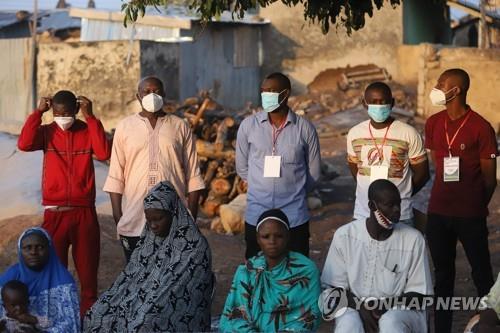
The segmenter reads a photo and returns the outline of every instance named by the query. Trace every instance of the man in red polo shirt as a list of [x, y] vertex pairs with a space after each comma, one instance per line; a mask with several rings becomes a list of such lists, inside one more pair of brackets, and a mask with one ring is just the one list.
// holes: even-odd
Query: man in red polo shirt
[[[495, 133], [490, 124], [466, 103], [466, 99], [470, 81], [467, 73], [461, 69], [449, 69], [440, 76], [436, 86], [429, 95], [433, 104], [447, 108], [427, 119], [425, 130], [425, 147], [431, 150], [436, 170], [436, 175], [429, 204], [426, 233], [435, 269], [435, 296], [440, 297], [448, 297], [454, 294], [456, 244], [459, 239], [464, 249], [472, 270], [472, 277], [479, 296], [486, 295], [494, 283], [488, 246], [488, 231], [486, 223], [488, 212], [488, 205], [497, 185], [496, 176], [496, 157], [498, 153]], [[435, 317], [435, 331], [442, 333], [451, 332], [452, 318], [452, 311], [437, 311]]]
[[[59, 91], [51, 98], [46, 97], [42, 98], [37, 109], [28, 117], [18, 140], [18, 148], [23, 151], [43, 150], [44, 156], [42, 175], [42, 203], [45, 207], [43, 227], [51, 235], [58, 256], [64, 265], [68, 265], [68, 248], [72, 246], [73, 257], [81, 286], [81, 315], [95, 302], [97, 296], [97, 275], [100, 250], [100, 232], [95, 207], [95, 179], [92, 155], [94, 154], [100, 160], [110, 159], [111, 147], [107, 139], [101, 122], [92, 114], [92, 101], [82, 96], [76, 97], [71, 91]], [[42, 114], [52, 108], [55, 122], [42, 126]], [[79, 110], [87, 122], [74, 119]]]

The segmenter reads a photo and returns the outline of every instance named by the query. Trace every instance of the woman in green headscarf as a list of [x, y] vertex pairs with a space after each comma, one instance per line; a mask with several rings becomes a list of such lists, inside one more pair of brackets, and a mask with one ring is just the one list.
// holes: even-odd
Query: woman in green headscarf
[[320, 293], [319, 273], [315, 263], [301, 254], [288, 250], [289, 230], [288, 218], [281, 210], [273, 209], [263, 213], [260, 217], [256, 226], [258, 243], [262, 251], [256, 256], [248, 260], [246, 264], [239, 266], [235, 274], [230, 292], [226, 300], [220, 323], [220, 331], [225, 332], [240, 332], [315, 331], [320, 323], [321, 314], [317, 304]]

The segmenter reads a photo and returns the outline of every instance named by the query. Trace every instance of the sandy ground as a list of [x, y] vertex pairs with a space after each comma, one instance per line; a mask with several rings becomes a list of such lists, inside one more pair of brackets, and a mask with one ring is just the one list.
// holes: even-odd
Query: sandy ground
[[[324, 159], [332, 164], [339, 176], [331, 181], [321, 182], [319, 190], [324, 204], [322, 208], [314, 211], [311, 223], [310, 257], [322, 268], [333, 234], [338, 227], [350, 221], [353, 209], [355, 184], [350, 175], [345, 160], [345, 137], [341, 136], [333, 137], [321, 140], [322, 154]], [[29, 181], [29, 177], [36, 177], [40, 170], [39, 160], [32, 161], [24, 167], [16, 169], [11, 165], [7, 171], [2, 165], [0, 172], [2, 187], [0, 198], [3, 203], [0, 213], [0, 235], [0, 272], [17, 260], [16, 247], [17, 236], [28, 226], [40, 224], [42, 219], [40, 214], [41, 208], [37, 206], [37, 192], [39, 182]], [[216, 234], [205, 228], [201, 230], [208, 239], [212, 250], [213, 268], [217, 278], [217, 288], [212, 308], [213, 316], [220, 315], [236, 267], [243, 261], [245, 244], [242, 235], [231, 236]], [[100, 214], [99, 219], [101, 227], [101, 262], [99, 274], [99, 290], [105, 290], [111, 284], [124, 265], [123, 251], [115, 237], [115, 225], [110, 215]], [[491, 203], [489, 223], [491, 259], [496, 277], [500, 269], [500, 191], [497, 190]], [[460, 296], [475, 296], [475, 291], [470, 276], [470, 269], [461, 246], [458, 244], [456, 287], [456, 294]], [[362, 120], [363, 115], [358, 113], [337, 116], [327, 120], [339, 133], [343, 133], [350, 123]], [[454, 332], [462, 332], [472, 313], [455, 312]], [[10, 172], [14, 175], [20, 175], [24, 189], [4, 186]], [[100, 201], [99, 210], [102, 213], [110, 212], [102, 192], [97, 195]], [[331, 323], [323, 323], [320, 332], [328, 332], [332, 330]], [[98, 170], [97, 187], [102, 189], [103, 175]], [[7, 148], [2, 140], [1, 159], [5, 159]], [[30, 200], [29, 204], [23, 205], [24, 200]], [[6, 139], [1, 134], [0, 139]], [[8, 184], [14, 182], [10, 179]], [[75, 273], [73, 268], [69, 269]], [[9, 215], [5, 216], [6, 211]]]

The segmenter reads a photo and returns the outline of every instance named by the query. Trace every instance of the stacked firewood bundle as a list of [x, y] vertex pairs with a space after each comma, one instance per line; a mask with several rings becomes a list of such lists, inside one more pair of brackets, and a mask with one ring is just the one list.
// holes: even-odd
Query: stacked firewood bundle
[[[235, 164], [235, 158], [236, 136], [239, 125], [245, 116], [255, 111], [250, 106], [240, 111], [229, 111], [225, 109], [211, 98], [208, 92], [201, 92], [199, 96], [186, 99], [181, 106], [177, 107], [175, 113], [188, 121], [196, 138], [196, 147], [200, 162], [200, 167], [206, 186], [206, 190], [200, 201], [200, 211], [208, 218], [213, 218], [223, 214], [223, 222], [227, 221], [226, 215], [232, 215], [229, 219], [238, 220], [243, 218], [244, 207], [238, 206], [235, 212], [228, 204], [240, 195], [245, 195], [247, 188], [245, 184], [236, 173]], [[224, 232], [238, 232], [239, 228], [230, 227], [229, 222], [228, 227], [224, 228]], [[223, 231], [217, 219], [211, 226], [218, 231]], [[240, 196], [236, 203], [241, 203], [246, 201]]]

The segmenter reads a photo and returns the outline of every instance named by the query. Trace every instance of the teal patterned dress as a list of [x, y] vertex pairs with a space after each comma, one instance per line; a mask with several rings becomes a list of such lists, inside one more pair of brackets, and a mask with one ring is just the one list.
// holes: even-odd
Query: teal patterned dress
[[296, 252], [289, 252], [289, 254], [281, 263], [270, 270], [266, 269], [266, 262], [262, 253], [248, 260], [246, 265], [240, 265], [235, 274], [229, 295], [226, 300], [220, 323], [220, 332], [279, 332], [286, 331], [301, 332], [314, 331], [318, 328], [321, 318], [320, 311], [317, 304], [320, 293], [320, 287], [319, 272], [315, 264], [310, 259]]

